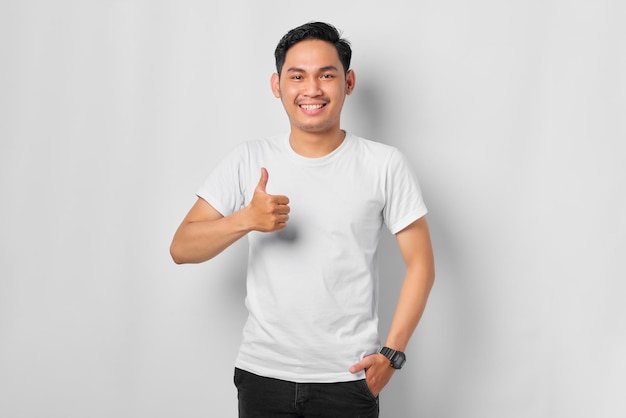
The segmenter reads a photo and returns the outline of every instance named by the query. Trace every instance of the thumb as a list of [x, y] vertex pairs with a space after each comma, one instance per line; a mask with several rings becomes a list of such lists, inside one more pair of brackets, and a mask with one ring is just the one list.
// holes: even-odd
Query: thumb
[[266, 188], [269, 176], [268, 171], [263, 166], [261, 169], [261, 177], [258, 184], [256, 189], [264, 193], [266, 193]]
[[362, 359], [361, 361], [353, 365], [349, 368], [349, 371], [353, 374], [354, 374], [366, 369], [366, 366], [364, 361]]

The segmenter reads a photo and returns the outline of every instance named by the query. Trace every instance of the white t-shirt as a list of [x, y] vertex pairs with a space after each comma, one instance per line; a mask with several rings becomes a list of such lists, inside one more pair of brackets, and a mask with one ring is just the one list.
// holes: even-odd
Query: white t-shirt
[[266, 193], [285, 195], [290, 199], [290, 213], [286, 229], [272, 233], [252, 232], [248, 234], [249, 250], [246, 303], [249, 313], [235, 366], [263, 376], [298, 382], [339, 382], [364, 378], [363, 373], [352, 375], [347, 369], [366, 355], [376, 352], [380, 345], [378, 333], [378, 284], [377, 243], [384, 223], [393, 235], [427, 213], [416, 177], [404, 157], [396, 148], [347, 134], [340, 146], [331, 153], [321, 158], [306, 158], [294, 152], [286, 135], [244, 143], [238, 146], [217, 166], [197, 193], [223, 215], [228, 216], [249, 204], [261, 175], [261, 166], [270, 173]]

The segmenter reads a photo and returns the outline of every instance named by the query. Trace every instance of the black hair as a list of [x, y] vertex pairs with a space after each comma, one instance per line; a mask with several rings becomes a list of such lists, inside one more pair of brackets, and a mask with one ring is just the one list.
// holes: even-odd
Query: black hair
[[325, 41], [331, 43], [336, 48], [340, 60], [344, 68], [344, 72], [349, 71], [352, 53], [350, 42], [342, 38], [338, 30], [332, 25], [322, 22], [309, 22], [291, 30], [280, 40], [275, 50], [275, 56], [277, 72], [280, 76], [287, 52], [292, 46], [301, 41], [311, 39], [315, 39]]

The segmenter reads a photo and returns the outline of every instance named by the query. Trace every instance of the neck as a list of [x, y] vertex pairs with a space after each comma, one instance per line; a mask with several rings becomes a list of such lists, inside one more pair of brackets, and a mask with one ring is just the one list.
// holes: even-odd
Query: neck
[[292, 130], [289, 139], [290, 146], [296, 153], [302, 156], [310, 158], [319, 158], [329, 154], [340, 146], [346, 135], [345, 131], [339, 130], [331, 133], [319, 134], [320, 133], [295, 132]]

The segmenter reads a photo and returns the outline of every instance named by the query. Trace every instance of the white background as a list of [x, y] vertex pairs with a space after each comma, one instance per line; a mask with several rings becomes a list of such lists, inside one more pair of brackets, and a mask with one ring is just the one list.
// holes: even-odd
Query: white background
[[[269, 88], [274, 46], [286, 31], [311, 19], [334, 23], [353, 44], [357, 88], [345, 106], [343, 127], [356, 134], [401, 148], [416, 168], [428, 206], [438, 275], [425, 315], [407, 351], [408, 362], [381, 395], [381, 417], [472, 418], [626, 417], [626, 192], [626, 4], [620, 0], [568, 1], [324, 1], [299, 3], [284, 1], [26, 1], [0, 2], [0, 414], [6, 418], [236, 417], [236, 394], [232, 381], [233, 364], [245, 315], [243, 304], [246, 243], [243, 239], [211, 263], [176, 267], [167, 252], [173, 232], [195, 199], [195, 189], [224, 154], [238, 142], [287, 131], [287, 118]], [[383, 335], [391, 317], [403, 269], [393, 237], [385, 235], [381, 244], [383, 290], [381, 311]]]

